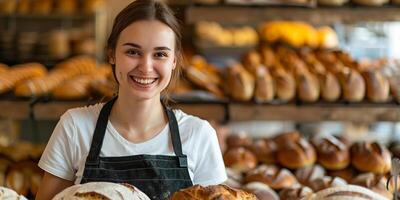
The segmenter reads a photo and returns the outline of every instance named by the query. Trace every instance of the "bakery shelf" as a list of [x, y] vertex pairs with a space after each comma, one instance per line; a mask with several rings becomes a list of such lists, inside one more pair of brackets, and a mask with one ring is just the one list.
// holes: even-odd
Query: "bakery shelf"
[[215, 21], [224, 24], [241, 24], [256, 25], [265, 20], [302, 20], [317, 25], [326, 25], [340, 22], [345, 23], [349, 23], [371, 21], [400, 21], [400, 7], [391, 6], [375, 7], [346, 6], [340, 7], [323, 7], [313, 8], [295, 7], [257, 6], [253, 7], [245, 6], [238, 6], [216, 5], [214, 6], [188, 6], [185, 11], [186, 23], [193, 24], [199, 21]]
[[53, 14], [42, 15], [38, 14], [0, 14], [0, 19], [5, 19], [9, 20], [10, 19], [29, 20], [91, 20], [95, 18], [95, 15], [93, 14], [72, 14], [74, 15], [57, 14], [53, 13]]
[[0, 101], [0, 117], [3, 118], [11, 119], [16, 120], [21, 120], [26, 119], [29, 117], [30, 113], [30, 101], [26, 100], [4, 100]]
[[229, 105], [229, 112], [230, 116], [229, 120], [234, 121], [260, 120], [283, 121], [309, 122], [328, 121], [342, 121], [361, 122], [394, 121], [392, 122], [400, 121], [400, 106], [393, 104], [366, 104], [346, 105], [340, 104], [320, 105], [297, 105], [293, 104], [283, 105], [270, 105], [239, 103], [234, 103]]

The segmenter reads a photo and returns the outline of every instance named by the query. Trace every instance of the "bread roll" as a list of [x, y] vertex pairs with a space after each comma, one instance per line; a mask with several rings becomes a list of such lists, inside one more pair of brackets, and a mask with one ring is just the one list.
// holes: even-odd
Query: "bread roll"
[[106, 182], [89, 182], [91, 183], [73, 185], [73, 186], [67, 188], [53, 198], [53, 200], [74, 199], [109, 199], [128, 200], [126, 199], [135, 200], [149, 200], [151, 199], [134, 186], [127, 184], [121, 184]]
[[347, 185], [345, 186], [336, 187], [332, 188], [328, 188], [318, 192], [305, 198], [305, 200], [364, 200], [368, 199], [379, 200], [387, 200], [386, 198], [366, 188], [358, 186], [351, 185]]
[[318, 178], [313, 180], [309, 182], [308, 186], [315, 192], [317, 192], [327, 188], [334, 187], [343, 186], [347, 185], [347, 182], [345, 180], [338, 177], [332, 177], [326, 176], [324, 177]]
[[326, 173], [325, 170], [325, 169], [318, 165], [312, 165], [314, 166], [309, 166], [302, 168], [296, 170], [295, 175], [297, 179], [301, 184], [305, 185], [309, 185], [311, 181], [315, 180], [315, 179], [324, 177]]
[[370, 172], [378, 174], [384, 174], [390, 171], [391, 167], [391, 154], [386, 147], [376, 142], [361, 142], [353, 144], [350, 151], [352, 160], [351, 162], [354, 167], [359, 170], [365, 172]]
[[235, 63], [230, 65], [227, 69], [227, 78], [225, 84], [226, 84], [225, 88], [227, 93], [235, 100], [242, 101], [246, 101], [250, 100], [253, 96], [255, 87], [255, 81], [253, 77], [248, 71], [243, 68], [243, 66], [238, 63]]
[[250, 183], [249, 183], [244, 186], [244, 190], [248, 191], [255, 195], [258, 199], [259, 200], [279, 200], [279, 197], [274, 190], [273, 190], [267, 185], [263, 183], [259, 182], [252, 182]]
[[319, 97], [320, 89], [319, 83], [317, 77], [313, 74], [309, 72], [305, 71], [297, 73], [296, 77], [297, 89], [298, 96], [301, 101], [306, 102], [313, 102], [317, 101]]
[[324, 167], [329, 170], [338, 170], [346, 168], [350, 163], [350, 157], [349, 148], [339, 140], [332, 136], [331, 137], [327, 137], [320, 140], [316, 146], [316, 149], [318, 157], [318, 162]]
[[389, 81], [384, 77], [382, 73], [376, 70], [374, 71], [367, 71], [362, 73], [362, 74], [365, 79], [366, 84], [367, 88], [367, 97], [370, 101], [375, 102], [384, 102], [388, 101], [390, 89], [389, 85]]
[[175, 192], [169, 200], [192, 200], [215, 199], [225, 199], [246, 200], [257, 200], [257, 197], [245, 191], [237, 189], [231, 188], [229, 186], [223, 185], [213, 185], [205, 187], [198, 185], [194, 185], [194, 186], [184, 189], [178, 190], [180, 191]]
[[223, 157], [225, 165], [239, 172], [246, 172], [256, 167], [257, 163], [257, 160], [255, 155], [250, 151], [242, 147], [235, 147], [237, 148], [228, 149], [225, 153]]
[[210, 92], [218, 97], [222, 97], [224, 96], [223, 92], [213, 80], [213, 79], [210, 78], [210, 73], [207, 73], [207, 71], [201, 70], [197, 68], [193, 67], [188, 67], [186, 68], [185, 69], [185, 73], [188, 79], [192, 82], [197, 86], [206, 90]]
[[275, 95], [275, 87], [272, 76], [271, 75], [269, 71], [263, 66], [258, 66], [256, 69], [256, 76], [255, 74], [256, 79], [255, 92], [254, 97], [257, 102], [268, 102], [273, 100]]
[[28, 63], [26, 64], [16, 65], [6, 72], [0, 74], [0, 93], [3, 93], [8, 91], [12, 89], [15, 85], [32, 78], [44, 76], [47, 70], [44, 66], [38, 63]]
[[311, 188], [304, 186], [300, 186], [298, 187], [286, 188], [280, 191], [279, 195], [281, 200], [297, 200], [302, 199], [312, 194], [313, 192], [311, 189]]
[[273, 189], [281, 189], [293, 186], [293, 185], [297, 184], [297, 181], [293, 174], [288, 170], [284, 168], [280, 169], [275, 166], [269, 165], [260, 165], [255, 169], [248, 172], [244, 180], [246, 183], [255, 182], [261, 182], [267, 185]]
[[260, 139], [256, 141], [255, 140], [254, 144], [249, 147], [249, 148], [256, 156], [259, 162], [261, 162], [265, 164], [273, 164], [277, 163], [276, 155], [278, 148], [278, 147], [274, 141], [269, 139]]
[[316, 160], [316, 153], [314, 149], [310, 143], [306, 140], [302, 138], [300, 138], [300, 139], [294, 142], [289, 142], [279, 148], [277, 156], [278, 160], [281, 165], [290, 169], [296, 169], [305, 167], [314, 164]]
[[24, 174], [22, 170], [18, 169], [12, 169], [10, 170], [9, 170], [6, 176], [5, 185], [7, 187], [17, 192], [17, 193], [22, 195], [25, 196], [28, 194], [29, 190], [29, 180], [27, 180], [27, 178]]
[[276, 96], [281, 100], [286, 102], [291, 100], [295, 97], [296, 93], [296, 83], [294, 78], [291, 74], [286, 71], [281, 67], [278, 67], [273, 70], [272, 74], [276, 89]]
[[341, 87], [339, 81], [336, 76], [332, 73], [331, 72], [327, 72], [324, 74], [319, 74], [317, 75], [319, 80], [321, 91], [321, 95], [322, 99], [329, 102], [333, 102], [339, 99], [341, 94]]
[[242, 131], [235, 134], [230, 134], [227, 138], [226, 140], [228, 148], [241, 147], [249, 147], [252, 145], [252, 141], [251, 137], [248, 136], [248, 133]]
[[354, 178], [351, 183], [355, 185], [357, 185], [365, 187], [389, 199], [393, 199], [393, 195], [392, 194], [394, 191], [394, 187], [389, 189], [393, 189], [389, 192], [386, 188], [387, 178], [382, 175], [376, 175], [372, 173], [364, 173], [366, 174], [361, 174]]
[[339, 75], [338, 77], [342, 87], [343, 93], [343, 97], [346, 101], [353, 102], [359, 102], [363, 100], [365, 95], [366, 89], [365, 82], [363, 78], [360, 73], [353, 69], [347, 68], [344, 69]]

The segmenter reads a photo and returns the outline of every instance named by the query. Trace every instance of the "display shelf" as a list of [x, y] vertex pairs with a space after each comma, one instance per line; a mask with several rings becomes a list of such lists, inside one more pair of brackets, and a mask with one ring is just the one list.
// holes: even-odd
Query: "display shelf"
[[327, 25], [340, 22], [343, 23], [350, 23], [370, 21], [400, 21], [400, 7], [391, 6], [377, 7], [344, 6], [342, 7], [321, 7], [315, 8], [293, 7], [286, 7], [246, 6], [237, 6], [217, 5], [215, 6], [187, 6], [185, 13], [186, 23], [191, 24], [201, 21], [215, 21], [224, 24], [241, 24], [256, 25], [261, 22], [267, 20], [297, 20], [306, 21], [313, 24], [320, 25]]
[[369, 123], [379, 121], [394, 121], [392, 122], [400, 121], [400, 106], [393, 104], [367, 104], [345, 105], [341, 104], [331, 105], [271, 105], [244, 104], [237, 103], [229, 105], [230, 121], [266, 120], [275, 121], [315, 122], [324, 121], [340, 121], [363, 122]]
[[[187, 113], [209, 120], [221, 121], [243, 121], [256, 120], [279, 121], [311, 122], [328, 121], [340, 121], [363, 122], [367, 123], [379, 121], [385, 121], [400, 122], [400, 106], [394, 103], [380, 104], [365, 103], [355, 104], [279, 104], [275, 105], [269, 104], [238, 103], [210, 102], [181, 102], [171, 104], [171, 107], [180, 109]], [[30, 101], [0, 100], [0, 117], [21, 120], [34, 116], [36, 120], [58, 120], [60, 116], [69, 109], [97, 103], [97, 101], [60, 101], [38, 102], [33, 106], [33, 115], [31, 115]]]
[[0, 19], [4, 19], [8, 20], [12, 19], [25, 20], [91, 20], [95, 18], [95, 15], [93, 14], [73, 14], [69, 15], [52, 13], [53, 14], [45, 14], [47, 15], [41, 14], [0, 14]]
[[18, 100], [1, 100], [0, 103], [0, 118], [5, 118], [9, 119], [18, 120], [26, 119], [29, 117], [30, 113], [30, 101]]

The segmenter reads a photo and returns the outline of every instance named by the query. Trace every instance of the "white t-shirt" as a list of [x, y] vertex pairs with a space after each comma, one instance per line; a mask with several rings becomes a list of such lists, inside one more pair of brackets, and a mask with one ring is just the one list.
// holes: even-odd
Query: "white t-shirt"
[[[71, 109], [61, 116], [60, 120], [55, 128], [43, 154], [39, 162], [39, 167], [53, 175], [79, 184], [82, 178], [85, 163], [90, 147], [97, 119], [103, 104], [97, 104], [91, 106]], [[193, 184], [207, 185], [211, 185], [223, 183], [227, 178], [223, 161], [215, 130], [210, 125], [207, 121], [198, 118], [187, 114], [179, 110], [174, 110], [175, 115], [178, 122], [183, 152], [188, 157], [188, 164], [189, 174], [192, 180]], [[105, 157], [126, 156], [143, 154], [156, 155], [175, 155], [172, 146], [169, 128], [167, 124], [161, 132], [150, 140], [140, 143], [133, 143], [127, 140], [120, 135], [108, 120], [108, 123], [100, 156]]]

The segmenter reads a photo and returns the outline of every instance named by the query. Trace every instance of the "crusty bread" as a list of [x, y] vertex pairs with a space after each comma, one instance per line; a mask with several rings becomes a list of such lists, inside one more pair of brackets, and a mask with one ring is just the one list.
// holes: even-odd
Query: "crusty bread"
[[198, 185], [197, 185], [184, 189], [182, 189], [174, 193], [170, 199], [171, 200], [209, 200], [224, 199], [231, 200], [229, 199], [242, 200], [257, 200], [256, 196], [250, 193], [243, 191], [244, 190], [235, 189], [225, 185], [213, 185], [205, 187]]
[[351, 185], [347, 185], [345, 186], [344, 186], [329, 188], [322, 190], [305, 198], [304, 200], [387, 200], [386, 198], [366, 188], [358, 186]]

